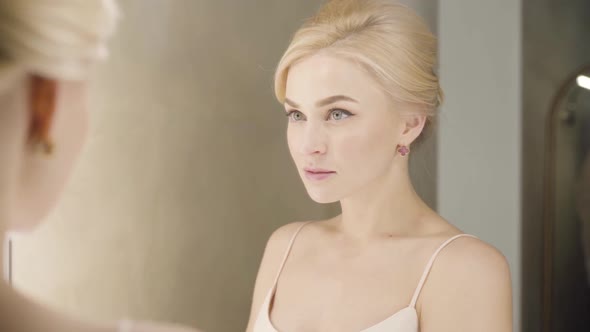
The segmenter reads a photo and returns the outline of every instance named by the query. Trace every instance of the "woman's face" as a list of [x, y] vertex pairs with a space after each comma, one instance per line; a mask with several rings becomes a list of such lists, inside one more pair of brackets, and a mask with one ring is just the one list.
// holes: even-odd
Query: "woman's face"
[[63, 82], [58, 82], [58, 90], [54, 116], [51, 127], [50, 136], [54, 145], [54, 150], [52, 154], [46, 156], [41, 150], [33, 151], [29, 146], [25, 147], [16, 202], [16, 215], [12, 220], [11, 230], [19, 231], [28, 230], [39, 224], [55, 206], [71, 174], [72, 170], [84, 144], [87, 133], [88, 123], [86, 82]]
[[316, 202], [325, 203], [338, 201], [372, 184], [376, 184], [390, 171], [395, 159], [399, 157], [396, 151], [405, 127], [399, 112], [393, 109], [391, 100], [372, 77], [358, 65], [346, 59], [326, 54], [316, 54], [298, 62], [289, 69], [286, 85], [286, 100], [284, 105], [289, 118], [288, 131], [288, 143], [291, 155], [310, 197]]

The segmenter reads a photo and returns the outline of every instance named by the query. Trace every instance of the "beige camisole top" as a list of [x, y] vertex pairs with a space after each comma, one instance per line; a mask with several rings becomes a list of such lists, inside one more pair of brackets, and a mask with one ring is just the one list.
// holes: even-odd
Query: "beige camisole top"
[[[463, 236], [476, 237], [468, 234], [458, 234], [443, 242], [433, 254], [427, 264], [409, 305], [393, 314], [382, 321], [359, 332], [419, 332], [418, 317], [415, 307], [418, 297], [436, 258], [439, 253], [443, 248], [456, 239]], [[269, 291], [261, 307], [254, 326], [254, 332], [279, 332], [273, 325], [270, 319], [270, 304], [275, 293], [278, 280], [294, 242], [296, 237], [299, 232], [307, 223], [305, 223], [300, 226], [292, 237], [279, 269], [273, 285]]]

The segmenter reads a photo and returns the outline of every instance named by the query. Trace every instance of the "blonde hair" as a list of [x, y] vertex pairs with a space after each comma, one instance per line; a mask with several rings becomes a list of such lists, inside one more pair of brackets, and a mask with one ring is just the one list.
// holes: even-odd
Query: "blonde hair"
[[0, 0], [0, 80], [10, 79], [16, 73], [32, 72], [49, 78], [69, 80], [81, 80], [85, 78], [93, 64], [107, 56], [106, 42], [114, 30], [118, 15], [118, 11], [114, 0]]
[[290, 44], [279, 63], [275, 75], [275, 95], [279, 102], [284, 103], [287, 77], [290, 67], [299, 61], [320, 51], [343, 57], [359, 64], [373, 76], [384, 90], [396, 101], [419, 105], [418, 109], [426, 114], [430, 122], [437, 108], [443, 102], [443, 95], [435, 69], [437, 57], [437, 48], [436, 39], [422, 18], [411, 9], [403, 5], [386, 0], [332, 0], [327, 3], [296, 32]]

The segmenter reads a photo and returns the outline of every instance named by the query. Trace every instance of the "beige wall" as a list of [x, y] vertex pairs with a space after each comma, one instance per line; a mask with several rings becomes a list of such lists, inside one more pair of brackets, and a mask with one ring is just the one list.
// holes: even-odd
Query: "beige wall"
[[[81, 161], [58, 209], [36, 233], [16, 240], [14, 275], [17, 286], [67, 311], [94, 318], [117, 318], [123, 315], [179, 321], [196, 325], [210, 331], [239, 331], [245, 327], [255, 275], [266, 239], [274, 229], [290, 221], [328, 216], [338, 211], [335, 206], [318, 206], [308, 198], [288, 155], [284, 132], [286, 121], [273, 97], [271, 80], [273, 69], [295, 28], [319, 6], [318, 0], [199, 1], [189, 0], [127, 0], [122, 2], [125, 17], [113, 45], [111, 62], [100, 68], [92, 93], [92, 133]], [[432, 140], [414, 155], [416, 162], [412, 173], [418, 182], [418, 191], [433, 205], [435, 186], [434, 145]], [[418, 8], [429, 17], [435, 17], [431, 4]]]
[[483, 0], [449, 0], [440, 2], [439, 13], [440, 57], [440, 73], [446, 94], [446, 101], [442, 108], [438, 146], [438, 192], [439, 212], [467, 233], [473, 234], [497, 247], [507, 258], [512, 272], [514, 299], [514, 331], [520, 331], [521, 237], [521, 173], [521, 57], [521, 2], [510, 0], [493, 1]]

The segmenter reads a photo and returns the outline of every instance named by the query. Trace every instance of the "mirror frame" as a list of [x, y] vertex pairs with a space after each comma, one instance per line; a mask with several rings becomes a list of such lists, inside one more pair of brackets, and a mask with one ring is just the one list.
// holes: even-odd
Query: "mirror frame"
[[542, 221], [543, 223], [543, 250], [542, 297], [542, 332], [551, 332], [553, 307], [552, 309], [552, 286], [554, 277], [553, 272], [553, 254], [555, 242], [554, 236], [555, 226], [555, 171], [557, 166], [556, 153], [557, 126], [559, 122], [559, 114], [561, 103], [573, 86], [577, 85], [576, 80], [579, 75], [590, 72], [590, 64], [580, 68], [568, 76], [566, 80], [561, 84], [557, 92], [551, 100], [550, 108], [546, 118], [545, 129], [545, 160], [544, 165]]

